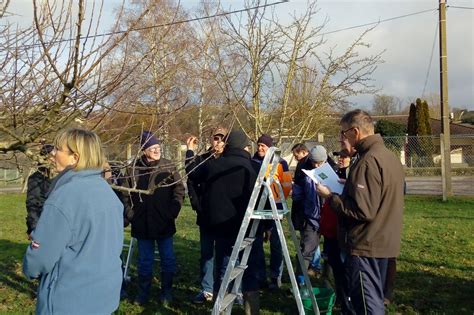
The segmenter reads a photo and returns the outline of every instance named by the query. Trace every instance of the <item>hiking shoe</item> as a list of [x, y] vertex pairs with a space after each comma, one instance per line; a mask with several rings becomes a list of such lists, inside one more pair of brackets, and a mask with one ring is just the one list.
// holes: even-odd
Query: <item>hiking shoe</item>
[[194, 297], [193, 302], [193, 303], [197, 304], [201, 304], [205, 302], [212, 302], [213, 296], [213, 294], [205, 291], [201, 291], [199, 294]]

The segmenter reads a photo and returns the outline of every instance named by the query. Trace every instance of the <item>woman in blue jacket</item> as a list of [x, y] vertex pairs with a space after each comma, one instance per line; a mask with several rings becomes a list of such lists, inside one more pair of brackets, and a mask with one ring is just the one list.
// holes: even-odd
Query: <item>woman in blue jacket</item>
[[60, 133], [55, 140], [53, 155], [56, 168], [59, 174], [54, 181], [37, 225], [31, 236], [32, 241], [25, 254], [22, 272], [30, 279], [40, 278], [36, 310], [36, 314], [109, 314], [118, 309], [122, 276], [120, 255], [123, 243], [123, 205], [102, 176], [102, 167], [105, 161], [100, 140], [95, 133], [80, 129], [70, 129]]

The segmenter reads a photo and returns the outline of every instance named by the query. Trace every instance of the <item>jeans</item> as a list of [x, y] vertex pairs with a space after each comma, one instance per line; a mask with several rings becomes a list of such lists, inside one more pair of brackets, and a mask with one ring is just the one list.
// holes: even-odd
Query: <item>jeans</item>
[[235, 238], [217, 237], [215, 243], [215, 252], [216, 276], [214, 279], [214, 292], [218, 292], [222, 281], [225, 274], [226, 269], [229, 262], [235, 240]]
[[206, 231], [206, 230], [200, 227], [200, 252], [201, 250], [200, 265], [201, 287], [203, 292], [213, 293], [214, 289], [213, 287], [214, 283], [214, 248], [216, 240], [215, 235], [211, 232]]
[[153, 272], [153, 268], [155, 247], [155, 241], [157, 244], [160, 257], [161, 272], [172, 273], [176, 273], [176, 260], [173, 248], [173, 237], [169, 237], [164, 239], [154, 240], [142, 239], [138, 239], [138, 274], [141, 276], [152, 276]]

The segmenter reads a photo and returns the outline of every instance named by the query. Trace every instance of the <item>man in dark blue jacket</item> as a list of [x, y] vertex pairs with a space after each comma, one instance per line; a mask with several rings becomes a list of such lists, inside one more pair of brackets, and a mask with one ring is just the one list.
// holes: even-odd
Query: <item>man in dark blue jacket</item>
[[[293, 201], [292, 214], [292, 221], [296, 230], [300, 231], [301, 238], [300, 243], [302, 254], [305, 261], [306, 268], [308, 268], [319, 245], [319, 231], [320, 211], [322, 204], [322, 200], [317, 196], [315, 183], [306, 175], [296, 177], [295, 173], [295, 178], [292, 197]], [[311, 149], [307, 157], [305, 169], [313, 169], [323, 164], [327, 159], [327, 153], [325, 147], [318, 145]]]

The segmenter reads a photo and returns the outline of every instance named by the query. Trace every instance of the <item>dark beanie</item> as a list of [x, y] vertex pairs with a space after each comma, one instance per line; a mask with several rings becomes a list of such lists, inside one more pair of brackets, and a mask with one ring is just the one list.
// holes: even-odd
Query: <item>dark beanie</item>
[[156, 137], [153, 132], [148, 131], [144, 131], [141, 136], [140, 143], [142, 151], [143, 150], [145, 150], [151, 146], [158, 144], [160, 144], [160, 142]]
[[268, 147], [272, 147], [273, 145], [273, 141], [272, 137], [266, 134], [262, 134], [258, 139], [256, 144], [261, 143], [265, 144]]
[[226, 148], [234, 148], [243, 149], [247, 146], [249, 142], [247, 137], [243, 131], [241, 130], [232, 130], [228, 135], [227, 139], [226, 140]]

